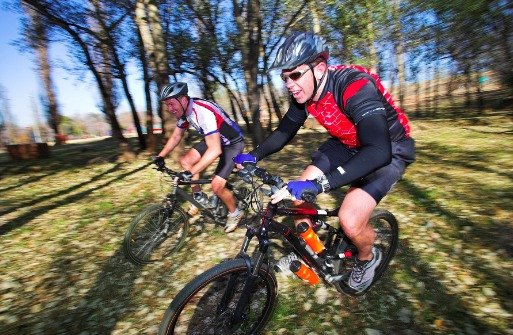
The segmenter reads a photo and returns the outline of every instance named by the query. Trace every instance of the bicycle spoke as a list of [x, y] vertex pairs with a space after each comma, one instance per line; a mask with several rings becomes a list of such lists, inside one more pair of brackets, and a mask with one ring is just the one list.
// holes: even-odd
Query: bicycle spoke
[[177, 296], [168, 310], [161, 329], [167, 329], [166, 334], [208, 335], [212, 334], [223, 335], [236, 335], [249, 334], [261, 328], [269, 316], [273, 306], [276, 293], [276, 279], [268, 273], [267, 269], [262, 271], [256, 280], [255, 287], [251, 290], [248, 305], [244, 310], [241, 320], [237, 323], [233, 324], [233, 318], [236, 307], [241, 297], [248, 275], [246, 264], [241, 259], [234, 260], [211, 269], [212, 274], [207, 273], [199, 277], [181, 292]]
[[126, 253], [129, 259], [137, 264], [142, 264], [161, 259], [176, 251], [180, 248], [184, 241], [188, 231], [188, 223], [186, 215], [178, 209], [171, 213], [161, 205], [152, 205], [141, 213], [134, 221], [127, 232], [124, 245]]

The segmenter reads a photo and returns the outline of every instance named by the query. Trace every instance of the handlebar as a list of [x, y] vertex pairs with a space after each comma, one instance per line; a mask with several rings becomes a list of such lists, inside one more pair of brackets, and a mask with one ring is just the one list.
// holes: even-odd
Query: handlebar
[[169, 176], [174, 179], [178, 177], [177, 182], [181, 185], [205, 184], [207, 184], [211, 183], [211, 179], [203, 179], [195, 180], [183, 179], [179, 178], [179, 176], [180, 172], [177, 172], [170, 169], [165, 166], [158, 166], [153, 168], [157, 170], [158, 171], [166, 174]]
[[[238, 172], [239, 176], [247, 183], [251, 183], [251, 176], [255, 176], [261, 179], [264, 184], [271, 186], [271, 193], [274, 194], [287, 185], [282, 178], [276, 175], [272, 175], [263, 168], [258, 167], [252, 163], [242, 163], [243, 169]], [[316, 195], [311, 193], [306, 193], [302, 195], [302, 200], [312, 203], [315, 201]]]
[[244, 169], [238, 172], [244, 181], [247, 181], [249, 175], [255, 176], [261, 179], [263, 183], [271, 186], [275, 186], [278, 190], [282, 188], [287, 185], [279, 176], [273, 175], [266, 171], [265, 169], [258, 167], [254, 164], [248, 163], [243, 164]]
[[178, 172], [176, 172], [170, 169], [165, 166], [158, 166], [153, 168], [157, 170], [157, 171], [165, 173], [171, 177], [173, 177], [173, 178], [177, 176]]

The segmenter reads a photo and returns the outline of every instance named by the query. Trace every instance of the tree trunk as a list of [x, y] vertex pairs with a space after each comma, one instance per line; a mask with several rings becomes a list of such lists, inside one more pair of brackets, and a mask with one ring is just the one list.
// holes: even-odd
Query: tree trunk
[[397, 68], [398, 82], [398, 95], [400, 108], [404, 109], [404, 101], [406, 85], [405, 76], [405, 72], [404, 49], [403, 41], [402, 28], [400, 18], [401, 18], [400, 7], [400, 0], [395, 0], [393, 8], [394, 24], [394, 34], [395, 52]]
[[316, 1], [310, 1], [309, 0], [308, 5], [310, 9], [310, 13], [312, 17], [312, 27], [313, 33], [318, 34], [322, 33], [321, 32], [321, 25], [319, 17], [320, 17], [319, 12], [318, 5]]
[[[166, 86], [169, 82], [169, 75], [168, 60], [166, 48], [166, 44], [160, 18], [158, 7], [153, 0], [137, 0], [135, 14], [135, 19], [140, 31], [144, 47], [149, 58], [149, 63], [153, 73], [157, 86], [159, 92], [165, 84]], [[163, 113], [163, 104], [159, 103], [158, 113], [162, 120], [163, 129], [162, 130], [165, 137], [172, 132], [173, 126], [171, 118], [167, 113]]]
[[[96, 81], [102, 99], [103, 105], [102, 111], [106, 114], [107, 120], [110, 124], [112, 129], [112, 136], [117, 140], [123, 155], [124, 159], [129, 160], [134, 157], [133, 151], [128, 141], [123, 135], [115, 114], [115, 109], [111, 89], [112, 75], [109, 68], [105, 68], [105, 59], [109, 55], [100, 44], [100, 49], [93, 49], [93, 51], [98, 53], [103, 65], [103, 69], [98, 69], [99, 64], [94, 60], [88, 45], [82, 37], [65, 21], [49, 12], [45, 6], [40, 1], [32, 0], [22, 0], [28, 5], [36, 9], [41, 15], [45, 16], [48, 20], [68, 33], [72, 39], [76, 42], [82, 52], [85, 59], [85, 64], [92, 73]], [[108, 72], [103, 73], [104, 69]]]
[[107, 26], [103, 17], [102, 9], [98, 0], [94, 0], [93, 4], [95, 8], [96, 18], [101, 28], [100, 35], [106, 37], [102, 39], [109, 52], [112, 56], [112, 60], [117, 73], [117, 77], [121, 80], [123, 89], [131, 110], [133, 121], [138, 137], [140, 150], [146, 150], [146, 142], [142, 131], [140, 122], [134, 102], [128, 86], [124, 65], [121, 61], [118, 54], [115, 43]]
[[430, 71], [431, 67], [430, 63], [426, 63], [425, 72], [425, 99], [425, 107], [426, 111], [430, 112], [431, 110], [431, 86]]
[[378, 73], [378, 62], [379, 62], [375, 45], [376, 40], [376, 36], [375, 29], [373, 24], [374, 20], [372, 16], [373, 10], [373, 5], [368, 0], [366, 3], [368, 17], [367, 22], [366, 30], [369, 37], [368, 41], [370, 65], [370, 70], [375, 73]]
[[481, 76], [480, 71], [477, 70], [476, 73], [474, 83], [475, 81], [476, 89], [476, 98], [477, 108], [479, 112], [482, 112], [484, 108], [484, 98], [481, 86]]
[[140, 29], [138, 25], [135, 25], [139, 46], [138, 44], [139, 57], [143, 74], [144, 87], [146, 107], [146, 121], [145, 123], [147, 131], [147, 136], [146, 140], [148, 153], [154, 153], [156, 149], [156, 137], [153, 131], [153, 127], [154, 122], [153, 117], [153, 110], [150, 87], [151, 81], [148, 65], [147, 57], [145, 51]]
[[432, 105], [435, 112], [438, 111], [439, 106], [440, 94], [440, 62], [438, 58], [434, 63], [434, 75], [433, 96], [433, 101]]
[[[274, 112], [277, 116], [279, 121], [281, 121], [283, 117], [281, 110], [280, 104], [277, 99], [275, 93], [275, 87], [273, 83], [270, 75], [268, 71], [266, 74], [270, 98], [271, 98], [272, 105]], [[269, 112], [271, 115], [271, 110]]]
[[[168, 57], [166, 49], [166, 42], [160, 18], [159, 10], [158, 6], [154, 0], [136, 0], [135, 19], [137, 25], [138, 25], [145, 50], [149, 60], [149, 64], [156, 82], [159, 93], [163, 86], [169, 84], [169, 76]], [[163, 137], [163, 141], [167, 140], [177, 123], [172, 116], [164, 111], [163, 103], [158, 103], [158, 114], [161, 119]], [[178, 161], [180, 155], [183, 151], [183, 141], [173, 152], [172, 156], [173, 160]]]
[[466, 108], [470, 108], [471, 104], [471, 84], [472, 80], [471, 71], [470, 65], [468, 61], [466, 61], [464, 70], [465, 82], [465, 106]]
[[118, 140], [122, 153], [123, 160], [130, 161], [136, 158], [128, 141], [124, 136], [115, 113], [116, 107], [114, 101], [115, 101], [114, 94], [114, 82], [113, 84], [114, 77], [111, 64], [112, 51], [109, 45], [102, 43], [97, 47], [93, 48], [93, 52], [97, 53], [100, 61], [100, 71], [98, 71], [98, 81], [102, 83], [99, 87], [103, 102], [103, 109], [107, 117], [112, 129], [112, 136]]
[[[262, 142], [264, 133], [260, 118], [260, 91], [258, 83], [258, 72], [259, 52], [261, 48], [262, 39], [261, 30], [262, 32], [260, 12], [260, 4], [259, 0], [251, 0], [246, 2], [246, 8], [242, 9], [237, 1], [233, 0], [234, 13], [239, 33], [239, 40], [241, 45], [243, 70], [246, 84], [248, 104], [252, 122], [252, 135], [254, 146]], [[246, 13], [246, 17], [242, 17], [242, 13]]]
[[61, 120], [57, 100], [51, 75], [51, 68], [48, 55], [48, 48], [47, 27], [44, 26], [39, 13], [23, 5], [27, 14], [30, 16], [32, 25], [28, 28], [28, 42], [37, 53], [38, 57], [38, 70], [44, 86], [47, 106], [44, 107], [47, 114], [48, 122], [55, 135], [55, 144], [59, 145], [63, 143], [63, 136], [61, 136], [60, 124]]

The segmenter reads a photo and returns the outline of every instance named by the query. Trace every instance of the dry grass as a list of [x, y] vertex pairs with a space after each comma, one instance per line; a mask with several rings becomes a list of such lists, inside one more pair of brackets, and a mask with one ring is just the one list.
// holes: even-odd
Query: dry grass
[[[481, 119], [413, 121], [413, 135], [417, 141], [418, 159], [408, 170], [404, 178], [381, 205], [395, 213], [401, 224], [401, 245], [393, 266], [380, 284], [362, 299], [349, 299], [324, 286], [310, 287], [296, 280], [279, 278], [279, 305], [268, 327], [267, 334], [512, 334], [513, 316], [513, 261], [513, 151], [512, 147], [513, 122], [510, 116], [496, 116]], [[118, 163], [116, 147], [109, 138], [97, 142], [72, 144], [52, 149], [52, 157], [44, 160], [13, 163], [4, 155], [0, 157], [0, 334], [155, 334], [165, 309], [179, 289], [197, 274], [225, 258], [235, 255], [244, 233], [241, 229], [226, 237], [220, 229], [209, 226], [203, 231], [192, 231], [185, 249], [166, 261], [140, 268], [127, 263], [122, 253], [121, 242], [127, 225], [143, 206], [160, 198], [169, 187], [149, 165], [148, 157], [141, 157], [133, 163]], [[294, 178], [308, 161], [309, 154], [326, 137], [316, 129], [304, 129], [291, 145], [264, 163], [268, 169], [281, 172], [285, 178]], [[340, 197], [341, 190], [319, 197], [322, 207], [333, 207]]]

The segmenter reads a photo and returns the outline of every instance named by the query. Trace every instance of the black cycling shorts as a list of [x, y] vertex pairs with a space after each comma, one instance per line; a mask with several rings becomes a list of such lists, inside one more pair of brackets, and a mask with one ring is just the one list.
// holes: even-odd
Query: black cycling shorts
[[[233, 158], [237, 155], [243, 152], [245, 146], [244, 141], [240, 141], [226, 146], [222, 146], [222, 152], [219, 158], [219, 162], [214, 173], [216, 175], [226, 180], [227, 180], [235, 166]], [[206, 152], [207, 146], [205, 140], [202, 140], [195, 145], [194, 149], [199, 152], [201, 156]]]
[[[415, 160], [415, 155], [414, 140], [410, 138], [397, 142], [392, 142], [392, 159], [391, 163], [358, 180], [354, 181], [351, 185], [353, 187], [361, 188], [375, 199], [378, 204], [382, 199], [402, 176], [407, 166]], [[312, 164], [321, 170], [326, 173], [342, 165], [350, 159], [357, 151], [349, 149], [336, 138], [331, 138], [321, 145], [317, 151], [311, 155]]]

